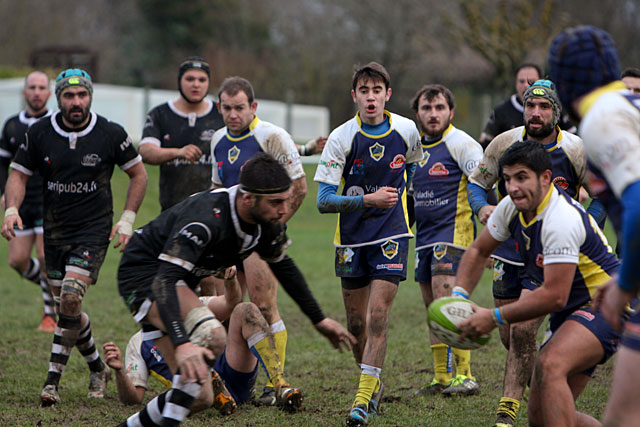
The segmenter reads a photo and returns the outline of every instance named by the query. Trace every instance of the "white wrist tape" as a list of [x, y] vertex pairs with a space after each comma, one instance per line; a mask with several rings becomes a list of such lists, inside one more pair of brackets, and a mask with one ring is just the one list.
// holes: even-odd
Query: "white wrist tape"
[[316, 139], [313, 139], [309, 141], [304, 145], [305, 149], [305, 155], [310, 155], [315, 151], [317, 147], [317, 143]]
[[133, 225], [136, 217], [136, 213], [130, 210], [124, 210], [117, 224], [118, 228], [118, 233], [122, 235], [126, 235], [131, 236], [133, 232]]
[[18, 209], [15, 207], [10, 207], [6, 209], [5, 212], [4, 216], [5, 218], [12, 215], [18, 215]]

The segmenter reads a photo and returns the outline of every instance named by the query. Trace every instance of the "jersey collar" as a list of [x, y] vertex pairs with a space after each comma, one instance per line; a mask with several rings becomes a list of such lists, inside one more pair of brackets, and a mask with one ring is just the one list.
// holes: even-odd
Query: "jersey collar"
[[[450, 123], [446, 129], [441, 136], [440, 139], [430, 144], [426, 144], [422, 143], [422, 147], [428, 149], [428, 148], [432, 148], [444, 141], [448, 134], [452, 131], [453, 127], [454, 126]], [[424, 136], [424, 132], [421, 131], [420, 136], [421, 134], [421, 140]]]
[[578, 111], [581, 117], [584, 117], [594, 104], [600, 97], [606, 93], [626, 89], [626, 85], [621, 81], [614, 81], [593, 91], [585, 96], [580, 102], [578, 106]]
[[[545, 149], [549, 152], [553, 151], [558, 148], [563, 138], [563, 134], [561, 129], [557, 124], [555, 128], [557, 136], [555, 140], [551, 143], [544, 145]], [[528, 139], [526, 131], [526, 127], [523, 126], [522, 135], [522, 140]]]
[[558, 191], [554, 189], [555, 187], [552, 182], [547, 193], [541, 202], [536, 209], [536, 214], [534, 218], [528, 223], [526, 222], [522, 212], [519, 212], [519, 219], [522, 226], [526, 228], [529, 227], [537, 221], [540, 215], [546, 208], [548, 206], [553, 193]]
[[91, 117], [88, 126], [80, 132], [67, 132], [62, 129], [58, 124], [56, 118], [61, 112], [56, 112], [50, 116], [50, 120], [55, 131], [61, 136], [70, 140], [75, 139], [86, 136], [88, 134], [93, 130], [97, 121], [97, 114], [92, 111], [90, 113]]
[[355, 117], [360, 128], [360, 132], [369, 138], [375, 139], [379, 139], [387, 136], [392, 130], [393, 129], [392, 124], [392, 118], [391, 114], [388, 110], [384, 110], [384, 115], [386, 115], [389, 121], [389, 128], [385, 133], [378, 135], [373, 135], [369, 134], [362, 130], [362, 120], [361, 122], [359, 111], [357, 112]]
[[247, 138], [251, 136], [252, 132], [258, 124], [259, 120], [258, 116], [256, 115], [249, 125], [248, 129], [245, 130], [242, 134], [238, 136], [234, 136], [229, 133], [228, 128], [227, 129], [226, 134], [227, 138], [231, 141], [240, 141]]
[[[171, 100], [167, 102], [167, 103], [171, 111], [175, 114], [181, 117], [185, 118], [189, 118], [189, 115], [194, 113], [185, 113], [179, 110], [175, 105], [175, 100]], [[209, 114], [213, 107], [213, 103], [210, 99], [206, 98], [203, 100], [207, 105], [206, 109], [202, 112], [194, 115], [198, 118], [204, 117]]]
[[236, 207], [235, 203], [239, 193], [238, 191], [239, 185], [235, 185], [227, 189], [222, 189], [214, 190], [214, 192], [219, 191], [224, 191], [228, 193], [229, 198], [231, 215], [236, 234], [242, 242], [241, 252], [245, 252], [257, 245], [261, 235], [261, 227], [258, 223], [256, 229], [257, 231], [255, 235], [249, 235], [243, 231], [240, 225], [240, 221], [237, 215]]
[[47, 109], [45, 114], [38, 117], [27, 116], [26, 110], [21, 110], [18, 116], [19, 120], [22, 124], [29, 126], [27, 127], [31, 126], [41, 119], [51, 116], [53, 114], [53, 110]]
[[519, 101], [517, 94], [513, 94], [510, 98], [510, 102], [514, 109], [515, 108], [518, 112], [523, 113], [524, 113], [524, 107]]

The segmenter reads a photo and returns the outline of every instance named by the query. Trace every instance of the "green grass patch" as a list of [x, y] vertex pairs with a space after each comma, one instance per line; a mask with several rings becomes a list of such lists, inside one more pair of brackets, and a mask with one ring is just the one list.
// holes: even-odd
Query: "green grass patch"
[[[0, 421], [3, 425], [46, 426], [93, 426], [116, 425], [142, 407], [121, 405], [117, 399], [115, 384], [109, 382], [106, 399], [100, 401], [87, 399], [88, 370], [80, 354], [74, 350], [60, 386], [62, 404], [53, 408], [38, 408], [39, 394], [46, 377], [51, 344], [51, 335], [36, 331], [42, 312], [40, 288], [18, 277], [7, 265], [7, 243], [3, 238], [0, 244], [0, 312], [2, 316], [0, 335]], [[426, 322], [426, 313], [418, 287], [411, 273], [409, 279], [401, 284], [391, 312], [387, 355], [382, 374], [386, 391], [382, 406], [382, 415], [372, 421], [372, 425], [417, 426], [487, 426], [493, 423], [498, 400], [501, 396], [504, 366], [506, 354], [495, 330], [488, 345], [472, 353], [472, 371], [481, 386], [479, 395], [465, 398], [414, 397], [413, 392], [432, 379], [433, 371]], [[355, 395], [359, 372], [350, 353], [339, 353], [318, 333], [289, 297], [280, 288], [279, 307], [288, 329], [288, 345], [285, 373], [291, 383], [305, 391], [306, 397], [301, 413], [289, 414], [274, 408], [258, 408], [248, 405], [241, 407], [235, 415], [223, 418], [214, 409], [197, 414], [185, 422], [184, 426], [205, 426], [221, 424], [236, 426], [286, 425], [307, 426], [342, 425]], [[337, 215], [320, 215], [315, 206], [317, 186], [312, 180], [316, 167], [306, 166], [309, 194], [298, 213], [288, 225], [293, 244], [289, 252], [305, 274], [315, 295], [328, 315], [345, 324], [345, 317], [339, 282], [333, 271], [333, 238]], [[84, 308], [91, 318], [95, 341], [100, 348], [105, 341], [113, 340], [124, 350], [129, 337], [137, 329], [117, 291], [116, 275], [120, 252], [110, 248], [97, 285], [90, 288], [84, 300]], [[598, 418], [602, 415], [608, 394], [612, 366], [610, 362], [598, 370], [578, 401], [578, 409]], [[149, 167], [149, 189], [136, 222], [137, 226], [143, 225], [159, 213], [157, 167]], [[490, 274], [488, 270], [471, 298], [484, 307], [492, 304]], [[121, 211], [127, 184], [126, 174], [116, 171], [113, 180], [116, 217]], [[523, 401], [516, 425], [527, 426], [527, 404]], [[147, 400], [163, 389], [152, 379], [152, 388], [145, 396]], [[262, 373], [256, 385], [260, 390], [265, 381]], [[412, 268], [414, 256], [411, 252], [409, 264]]]

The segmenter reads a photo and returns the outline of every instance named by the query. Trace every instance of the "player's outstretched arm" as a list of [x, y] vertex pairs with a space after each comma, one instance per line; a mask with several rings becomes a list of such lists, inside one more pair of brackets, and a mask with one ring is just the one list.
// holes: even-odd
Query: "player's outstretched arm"
[[482, 275], [487, 260], [493, 252], [501, 243], [493, 238], [486, 227], [465, 252], [461, 260], [455, 280], [456, 286], [462, 288], [470, 295], [474, 290]]
[[202, 156], [202, 152], [200, 148], [192, 144], [190, 144], [180, 148], [169, 148], [161, 147], [148, 143], [139, 145], [139, 153], [145, 163], [153, 165], [160, 165], [176, 159], [183, 159], [192, 162], [196, 162]]
[[334, 348], [338, 349], [341, 353], [345, 350], [351, 351], [352, 347], [357, 344], [357, 339], [350, 333], [338, 322], [333, 319], [327, 317], [313, 325], [315, 328], [330, 341]]

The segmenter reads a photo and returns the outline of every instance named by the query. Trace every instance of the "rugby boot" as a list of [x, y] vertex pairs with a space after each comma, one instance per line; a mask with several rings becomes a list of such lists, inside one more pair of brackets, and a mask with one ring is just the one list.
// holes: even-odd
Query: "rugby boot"
[[462, 375], [458, 375], [452, 381], [451, 385], [442, 391], [442, 395], [447, 396], [466, 396], [475, 394], [479, 391], [479, 386], [474, 377], [469, 377]]
[[51, 333], [55, 332], [56, 325], [56, 321], [53, 316], [48, 315], [44, 314], [41, 323], [37, 329], [38, 331], [42, 331], [46, 332]]
[[443, 390], [444, 390], [450, 386], [452, 382], [443, 385], [434, 378], [431, 383], [422, 388], [415, 392], [415, 395], [434, 395], [441, 394]]
[[212, 384], [214, 400], [213, 407], [219, 411], [223, 415], [229, 415], [235, 412], [237, 408], [236, 402], [227, 389], [221, 377], [214, 369], [211, 370], [212, 378]]
[[384, 391], [384, 387], [382, 382], [380, 379], [380, 385], [378, 390], [371, 398], [368, 407], [368, 416], [373, 417], [379, 413], [381, 400], [383, 396]]
[[351, 409], [346, 421], [346, 427], [359, 427], [368, 425], [368, 420], [367, 405], [363, 404], [359, 404]]
[[257, 398], [253, 401], [255, 406], [275, 406], [277, 402], [276, 395], [274, 388], [266, 385], [263, 389], [263, 393]]
[[292, 387], [288, 384], [284, 384], [277, 390], [276, 395], [277, 405], [281, 408], [288, 411], [293, 412], [299, 409], [302, 405], [304, 398], [302, 390]]
[[42, 407], [46, 407], [54, 405], [61, 403], [61, 400], [56, 385], [52, 384], [46, 384], [41, 392], [40, 399], [40, 403]]
[[103, 370], [98, 372], [91, 372], [90, 377], [88, 397], [91, 398], [103, 398], [106, 390], [106, 386], [107, 382], [111, 379], [111, 372], [108, 366], [105, 365]]

